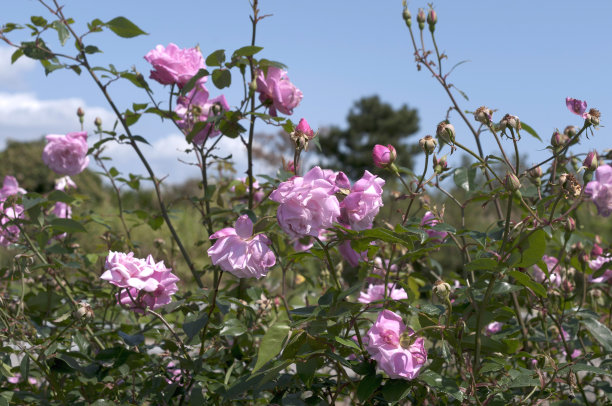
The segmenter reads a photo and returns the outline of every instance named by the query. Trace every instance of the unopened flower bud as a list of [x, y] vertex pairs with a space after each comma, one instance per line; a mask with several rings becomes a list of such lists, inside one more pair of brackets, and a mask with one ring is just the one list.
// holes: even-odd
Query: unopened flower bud
[[591, 108], [588, 113], [586, 119], [586, 121], [590, 124], [594, 126], [599, 126], [600, 122], [600, 118], [601, 114], [600, 114], [599, 110], [595, 109], [596, 108]]
[[73, 317], [79, 321], [86, 322], [94, 318], [94, 313], [92, 307], [88, 303], [84, 301], [77, 302], [77, 309], [73, 313]]
[[395, 148], [390, 144], [386, 146], [378, 144], [373, 147], [373, 160], [376, 167], [383, 168], [387, 168], [393, 164], [396, 159], [397, 155]]
[[429, 30], [433, 33], [435, 30], [435, 26], [437, 22], [437, 14], [434, 9], [430, 9], [427, 15], [427, 22], [429, 26]]
[[455, 130], [453, 125], [445, 121], [443, 121], [438, 124], [436, 131], [436, 136], [441, 140], [449, 144], [453, 144], [455, 140]]
[[437, 280], [434, 284], [434, 285], [432, 289], [433, 293], [437, 295], [440, 300], [444, 301], [448, 300], [449, 297], [451, 292], [451, 285], [441, 280]]
[[434, 153], [433, 160], [433, 168], [435, 173], [440, 174], [448, 170], [447, 158], [446, 155], [438, 159]]
[[510, 172], [507, 172], [506, 177], [504, 183], [505, 189], [511, 192], [515, 192], [519, 190], [522, 186], [519, 180], [516, 176], [516, 175]]
[[420, 30], [423, 30], [425, 26], [425, 22], [427, 17], [425, 11], [421, 8], [419, 8], [417, 15], [417, 20], [419, 27]]
[[425, 151], [427, 155], [432, 154], [435, 150], [437, 143], [435, 139], [430, 135], [428, 135], [419, 140], [419, 144], [424, 151]]
[[569, 139], [568, 136], [556, 130], [553, 134], [551, 138], [551, 145], [553, 146], [553, 150], [556, 152], [560, 151], [565, 146]]
[[564, 129], [564, 134], [568, 136], [567, 137], [571, 138], [575, 136], [577, 133], [577, 128], [571, 124]]
[[100, 117], [96, 117], [94, 121], [94, 124], [99, 130], [102, 125], [102, 119]]
[[597, 168], [599, 163], [597, 153], [594, 151], [590, 151], [587, 155], [584, 161], [583, 162], [583, 167], [588, 171], [595, 171]]
[[591, 253], [592, 258], [596, 258], [603, 255], [603, 251], [602, 247], [595, 243], [592, 248]]
[[402, 15], [404, 20], [406, 24], [410, 29], [411, 25], [411, 14], [408, 8], [404, 8], [403, 11]]
[[79, 118], [80, 118], [84, 117], [85, 113], [83, 109], [80, 106], [77, 110], [77, 113], [76, 113]]
[[566, 227], [565, 227], [567, 232], [571, 232], [575, 231], [576, 227], [576, 223], [574, 219], [571, 217], [567, 217], [566, 222]]
[[529, 176], [536, 185], [539, 186], [541, 185], [541, 178], [543, 174], [542, 170], [540, 166], [530, 169], [528, 173]]
[[256, 79], [254, 79], [250, 82], [249, 87], [249, 89], [254, 92], [257, 90], [257, 83]]
[[508, 114], [506, 114], [502, 119], [499, 124], [501, 130], [505, 132], [505, 129], [509, 127], [515, 130], [519, 130], [522, 128], [521, 125], [520, 119], [516, 116]]
[[218, 103], [214, 103], [212, 106], [212, 111], [214, 116], [218, 116], [223, 110], [222, 106]]
[[491, 120], [493, 111], [484, 106], [480, 106], [474, 113], [474, 118], [475, 120], [484, 124], [488, 124]]
[[316, 134], [314, 132], [311, 128], [306, 120], [307, 119], [301, 118], [295, 130], [298, 134], [305, 136], [310, 140], [314, 138]]

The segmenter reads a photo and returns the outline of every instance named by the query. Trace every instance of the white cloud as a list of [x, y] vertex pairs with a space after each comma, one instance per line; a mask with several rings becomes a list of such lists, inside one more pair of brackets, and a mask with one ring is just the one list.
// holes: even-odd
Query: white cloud
[[37, 63], [33, 60], [23, 56], [17, 60], [14, 64], [11, 64], [11, 57], [15, 49], [8, 47], [0, 47], [0, 87], [7, 88], [13, 90], [23, 88], [26, 84], [23, 76], [25, 73], [34, 69]]

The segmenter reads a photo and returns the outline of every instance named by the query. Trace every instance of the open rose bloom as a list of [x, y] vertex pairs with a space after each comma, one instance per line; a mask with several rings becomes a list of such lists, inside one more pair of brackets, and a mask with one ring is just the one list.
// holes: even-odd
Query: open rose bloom
[[[161, 45], [157, 45], [154, 49], [147, 53], [144, 58], [153, 66], [153, 70], [151, 71], [150, 78], [155, 80], [162, 84], [167, 85], [175, 84], [181, 88], [201, 69], [206, 69], [204, 59], [199, 49], [195, 48], [182, 49], [171, 42], [166, 48]], [[204, 83], [207, 78], [203, 77], [200, 81]]]
[[[198, 84], [191, 90], [187, 96], [179, 97], [175, 111], [179, 117], [177, 121], [178, 126], [187, 133], [191, 132], [195, 124], [199, 122], [206, 122], [230, 109], [224, 94], [215, 98], [210, 98], [208, 90], [202, 84]], [[218, 136], [222, 132], [214, 127], [214, 122], [209, 121], [203, 129], [194, 136], [192, 142], [197, 145], [201, 145], [208, 139]]]
[[256, 79], [257, 90], [260, 94], [260, 102], [269, 104], [269, 112], [271, 116], [277, 116], [277, 112], [289, 115], [293, 114], [293, 109], [297, 107], [301, 101], [303, 96], [302, 92], [290, 82], [287, 72], [274, 66], [269, 66], [266, 73], [262, 70], [259, 71]]
[[352, 230], [360, 231], [372, 228], [374, 218], [378, 213], [383, 204], [382, 195], [385, 182], [382, 178], [372, 174], [366, 170], [362, 178], [353, 185], [348, 196], [341, 202], [341, 219], [342, 223], [349, 225]]
[[[377, 320], [367, 333], [367, 340], [366, 349], [372, 358], [376, 361], [379, 368], [388, 374], [390, 378], [412, 380], [418, 375], [420, 370], [427, 360], [427, 352], [424, 345], [424, 340], [422, 337], [414, 338], [414, 331], [406, 327], [400, 316], [389, 310], [384, 310], [379, 313]], [[400, 339], [405, 332], [411, 337], [411, 343], [406, 348], [400, 344]]]
[[170, 296], [179, 291], [176, 283], [180, 279], [169, 270], [162, 261], [156, 262], [150, 254], [146, 259], [135, 258], [133, 253], [124, 253], [110, 251], [105, 263], [105, 272], [101, 275], [102, 279], [122, 289], [117, 296], [118, 303], [142, 314], [146, 308], [155, 309], [171, 302]]
[[560, 287], [562, 282], [561, 270], [560, 266], [556, 266], [558, 262], [557, 258], [545, 255], [542, 259], [546, 265], [549, 276], [547, 278], [545, 273], [536, 264], [532, 268], [532, 273], [535, 280], [539, 283], [541, 283], [547, 280], [550, 283], [556, 287]]
[[595, 175], [596, 180], [589, 182], [584, 189], [584, 194], [590, 197], [597, 208], [598, 214], [604, 217], [608, 217], [612, 212], [612, 166], [608, 165], [603, 165], [596, 168]]
[[[370, 303], [383, 300], [385, 299], [385, 288], [384, 284], [369, 284], [366, 292], [361, 291], [357, 302], [364, 303]], [[402, 287], [397, 286], [392, 283], [387, 283], [387, 297], [393, 300], [400, 300], [409, 298], [406, 292]]]
[[61, 175], [75, 175], [83, 171], [89, 165], [89, 158], [87, 154], [88, 149], [86, 132], [73, 132], [65, 135], [61, 135], [51, 134], [46, 136], [47, 143], [43, 151], [42, 158], [44, 163], [55, 172]]

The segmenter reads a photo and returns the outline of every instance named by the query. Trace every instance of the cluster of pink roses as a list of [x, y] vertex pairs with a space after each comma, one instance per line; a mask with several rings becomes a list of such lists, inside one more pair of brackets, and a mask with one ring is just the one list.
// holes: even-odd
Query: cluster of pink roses
[[176, 283], [180, 279], [161, 261], [156, 263], [151, 254], [145, 259], [136, 258], [133, 253], [110, 252], [106, 259], [105, 266], [106, 271], [101, 276], [101, 278], [122, 289], [117, 295], [118, 303], [139, 313], [143, 313], [146, 308], [155, 309], [171, 302], [170, 296], [179, 291]]
[[24, 207], [21, 205], [14, 202], [8, 203], [7, 200], [10, 196], [27, 193], [24, 189], [19, 187], [17, 180], [13, 177], [8, 175], [4, 177], [3, 186], [0, 190], [0, 246], [8, 246], [17, 242], [20, 233], [20, 229], [16, 224], [12, 223], [15, 219], [24, 218]]
[[242, 215], [236, 220], [234, 228], [225, 228], [214, 233], [209, 238], [216, 241], [207, 251], [214, 265], [218, 265], [224, 270], [229, 272], [239, 278], [247, 278], [254, 277], [258, 279], [266, 275], [270, 267], [274, 265], [276, 261], [276, 257], [269, 247], [271, 243], [268, 237], [263, 234], [258, 234], [253, 237], [253, 223], [247, 215]]

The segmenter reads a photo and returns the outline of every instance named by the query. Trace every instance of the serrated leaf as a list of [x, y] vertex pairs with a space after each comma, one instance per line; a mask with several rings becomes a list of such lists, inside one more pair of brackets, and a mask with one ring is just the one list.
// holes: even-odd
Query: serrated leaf
[[52, 27], [56, 30], [58, 34], [58, 39], [63, 47], [70, 36], [70, 33], [68, 29], [65, 24], [64, 24], [58, 20], [53, 22]]
[[523, 122], [521, 122], [521, 129], [524, 130], [531, 135], [537, 139], [542, 142], [542, 139], [532, 127]]
[[456, 185], [461, 188], [468, 192], [473, 191], [476, 189], [475, 179], [477, 171], [477, 167], [472, 167], [468, 168], [460, 167], [454, 171], [453, 179]]
[[105, 23], [107, 27], [111, 29], [115, 34], [123, 38], [130, 38], [135, 37], [141, 35], [147, 35], [147, 33], [142, 30], [128, 19], [120, 16], [113, 19]]
[[255, 46], [246, 46], [240, 48], [233, 53], [233, 57], [251, 56], [259, 52], [263, 49], [263, 47]]
[[222, 89], [231, 85], [231, 74], [229, 70], [225, 69], [215, 69], [212, 73], [212, 80], [214, 84], [217, 88]]
[[335, 336], [337, 337], [334, 337], [335, 341], [343, 345], [347, 346], [356, 350], [360, 352], [361, 350], [357, 344], [352, 340], [350, 340], [339, 337]]
[[206, 65], [209, 66], [220, 66], [224, 63], [226, 59], [225, 52], [222, 48], [213, 52], [209, 55], [207, 57], [205, 61]]
[[71, 233], [78, 232], [87, 232], [84, 226], [80, 223], [72, 219], [66, 218], [54, 218], [49, 221], [49, 223], [53, 228], [56, 231]]
[[526, 287], [530, 289], [537, 295], [544, 298], [548, 296], [545, 288], [541, 284], [536, 282], [531, 279], [529, 275], [526, 274], [519, 271], [514, 270], [509, 272], [509, 275], [513, 277], [517, 282]]
[[257, 360], [252, 372], [254, 374], [269, 361], [279, 354], [282, 348], [282, 345], [290, 330], [290, 327], [283, 321], [278, 321], [270, 327], [263, 337], [258, 351]]
[[122, 331], [119, 331], [118, 334], [128, 346], [137, 346], [143, 343], [145, 338], [143, 334], [139, 333], [132, 335], [127, 334]]
[[527, 238], [528, 239], [518, 247], [521, 254], [521, 259], [519, 263], [514, 265], [517, 267], [523, 267], [525, 268], [535, 264], [541, 260], [546, 251], [546, 233], [541, 229], [536, 231]]
[[591, 334], [602, 346], [607, 352], [612, 352], [612, 331], [605, 325], [598, 320], [591, 318], [585, 318], [581, 320], [581, 322]]
[[379, 387], [383, 379], [381, 375], [373, 374], [368, 375], [362, 379], [357, 388], [357, 398], [362, 402], [366, 402]]

